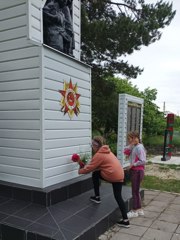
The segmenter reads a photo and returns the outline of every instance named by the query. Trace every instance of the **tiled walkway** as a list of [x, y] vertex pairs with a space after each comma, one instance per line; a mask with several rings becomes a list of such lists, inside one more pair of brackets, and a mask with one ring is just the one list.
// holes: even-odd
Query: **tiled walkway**
[[[120, 214], [113, 196], [111, 184], [103, 183], [101, 187], [101, 192], [102, 200], [101, 204], [94, 204], [88, 200], [93, 193], [93, 191], [91, 190], [75, 197], [48, 207], [28, 202], [2, 197], [0, 197], [0, 213], [1, 235], [2, 240], [70, 240], [74, 239], [83, 240], [91, 240], [96, 239], [110, 227], [115, 223]], [[126, 200], [131, 198], [130, 189], [124, 186], [123, 189], [123, 195]], [[129, 205], [129, 200], [125, 202]]]
[[167, 192], [154, 191], [144, 190], [144, 207], [145, 217], [139, 217], [131, 219], [131, 227], [128, 229], [121, 228], [115, 225], [108, 231], [104, 234], [99, 237], [99, 240], [121, 240], [119, 239], [126, 240], [180, 240], [180, 194], [167, 193]]

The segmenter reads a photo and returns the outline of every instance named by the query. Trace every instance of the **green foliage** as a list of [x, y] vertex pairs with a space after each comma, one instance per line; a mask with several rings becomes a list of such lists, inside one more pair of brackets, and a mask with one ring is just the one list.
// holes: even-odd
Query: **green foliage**
[[[161, 29], [169, 25], [176, 12], [172, 10], [172, 4], [159, 1], [155, 4], [145, 4], [144, 0], [134, 1], [129, 1], [125, 0], [120, 3], [115, 4], [107, 0], [92, 1], [84, 0], [82, 4], [82, 52], [81, 56], [83, 61], [92, 66], [92, 122], [93, 130], [96, 130], [107, 138], [112, 132], [117, 132], [118, 110], [118, 93], [126, 93], [140, 97], [144, 97], [146, 106], [145, 113], [144, 126], [146, 134], [151, 135], [157, 133], [161, 133], [164, 126], [162, 123], [162, 114], [158, 111], [157, 107], [150, 102], [157, 93], [155, 90], [148, 90], [144, 94], [139, 92], [136, 86], [133, 86], [129, 80], [118, 79], [113, 77], [116, 73], [120, 73], [128, 78], [135, 78], [143, 71], [139, 67], [130, 65], [125, 59], [127, 54], [132, 54], [136, 50], [140, 50], [143, 45], [148, 45], [160, 39], [161, 35]], [[115, 11], [114, 5], [118, 6]]]
[[175, 130], [180, 132], [180, 116], [175, 116], [174, 127]]
[[143, 181], [142, 184], [142, 188], [151, 189], [159, 190], [164, 191], [179, 193], [180, 193], [179, 180], [169, 179], [161, 179], [157, 177], [153, 176], [145, 176]]
[[161, 29], [169, 25], [176, 12], [172, 10], [172, 4], [161, 1], [159, 1], [155, 4], [146, 4], [145, 1], [129, 1], [125, 0], [117, 4], [119, 8], [113, 8], [114, 4], [110, 1], [106, 0], [96, 1], [84, 1], [82, 3], [82, 60], [87, 63], [93, 66], [93, 71], [97, 71], [101, 76], [101, 70], [111, 76], [116, 73], [124, 74], [125, 76], [134, 78], [143, 71], [140, 68], [129, 65], [127, 61], [120, 59], [121, 56], [125, 56], [127, 54], [132, 54], [136, 50], [140, 50], [143, 45], [147, 46], [152, 43], [160, 39], [161, 35]]
[[173, 141], [172, 139], [173, 145], [177, 147], [177, 146], [180, 147], [180, 131], [174, 131], [173, 136]]
[[146, 136], [163, 135], [166, 127], [166, 120], [163, 113], [159, 111], [157, 105], [152, 102], [155, 100], [156, 100], [157, 92], [157, 90], [155, 89], [146, 88], [142, 94], [144, 99], [144, 106], [143, 125], [143, 130], [146, 135]]

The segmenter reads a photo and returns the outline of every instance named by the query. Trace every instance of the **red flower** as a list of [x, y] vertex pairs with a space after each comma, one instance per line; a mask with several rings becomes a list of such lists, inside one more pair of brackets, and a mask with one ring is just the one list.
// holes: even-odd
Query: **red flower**
[[131, 150], [129, 149], [125, 149], [124, 152], [125, 155], [129, 156], [131, 154]]
[[79, 155], [77, 154], [73, 154], [71, 159], [72, 159], [73, 162], [78, 162], [78, 163], [81, 169], [82, 168], [86, 165], [85, 164], [83, 161], [82, 162]]
[[75, 162], [81, 161], [80, 160], [80, 156], [77, 154], [73, 154], [71, 160]]

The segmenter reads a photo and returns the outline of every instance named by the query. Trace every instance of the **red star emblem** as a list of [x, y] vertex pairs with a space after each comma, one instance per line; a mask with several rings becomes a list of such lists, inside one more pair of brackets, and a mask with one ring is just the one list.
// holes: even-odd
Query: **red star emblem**
[[80, 107], [79, 98], [81, 95], [77, 93], [77, 83], [74, 85], [73, 86], [71, 79], [69, 83], [68, 83], [64, 81], [64, 90], [59, 90], [59, 94], [60, 92], [62, 96], [63, 96], [60, 102], [61, 106], [62, 106], [61, 111], [62, 112], [64, 112], [64, 116], [67, 112], [68, 113], [70, 118], [72, 118], [74, 114], [75, 114], [77, 117], [80, 112], [79, 107]]

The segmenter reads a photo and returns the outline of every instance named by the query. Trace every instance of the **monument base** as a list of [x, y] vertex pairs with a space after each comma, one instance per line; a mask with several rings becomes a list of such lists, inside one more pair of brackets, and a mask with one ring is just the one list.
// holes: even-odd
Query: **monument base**
[[[121, 217], [120, 211], [114, 198], [111, 184], [105, 183], [103, 182], [101, 186], [101, 197], [102, 201], [100, 205], [89, 201], [89, 197], [93, 195], [93, 190], [88, 191], [54, 205], [47, 207], [38, 204], [30, 203], [26, 201], [12, 199], [5, 197], [0, 197], [0, 240], [10, 240], [14, 239], [21, 240], [57, 240], [66, 239], [73, 240], [77, 239], [86, 240], [88, 239], [95, 240], [117, 222]], [[123, 185], [122, 194], [128, 210], [132, 209], [132, 201], [131, 188]], [[144, 199], [144, 191], [140, 190], [141, 198]], [[73, 186], [78, 187], [78, 183]]]
[[0, 196], [19, 200], [28, 201], [33, 203], [37, 203], [43, 205], [47, 207], [62, 201], [64, 201], [68, 199], [83, 193], [90, 190], [92, 187], [92, 183], [91, 176], [89, 175], [82, 175], [82, 176], [57, 184], [47, 187], [43, 189], [32, 187], [17, 184], [1, 181], [0, 182]]

